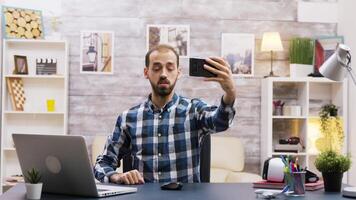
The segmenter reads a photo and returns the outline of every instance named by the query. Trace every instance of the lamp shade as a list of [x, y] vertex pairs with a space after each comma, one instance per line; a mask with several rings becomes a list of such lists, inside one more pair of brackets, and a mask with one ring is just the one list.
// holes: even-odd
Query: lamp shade
[[280, 36], [281, 35], [277, 32], [265, 32], [263, 35], [261, 47], [261, 51], [283, 51], [283, 48]]
[[349, 55], [350, 49], [347, 45], [339, 44], [338, 48], [336, 50], [323, 64], [320, 68], [319, 71], [323, 76], [329, 79], [336, 81], [342, 81], [344, 78], [347, 71], [347, 67], [349, 63], [350, 58]]

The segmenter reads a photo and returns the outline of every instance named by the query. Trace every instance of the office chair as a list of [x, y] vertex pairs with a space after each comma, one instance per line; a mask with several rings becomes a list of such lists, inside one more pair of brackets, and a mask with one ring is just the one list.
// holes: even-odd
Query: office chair
[[[211, 152], [211, 138], [210, 134], [204, 134], [206, 135], [202, 136], [201, 142], [200, 155], [200, 181], [206, 183], [210, 182], [210, 172]], [[123, 158], [123, 172], [125, 172], [129, 171], [133, 169], [132, 164], [132, 157], [130, 153], [126, 154]]]

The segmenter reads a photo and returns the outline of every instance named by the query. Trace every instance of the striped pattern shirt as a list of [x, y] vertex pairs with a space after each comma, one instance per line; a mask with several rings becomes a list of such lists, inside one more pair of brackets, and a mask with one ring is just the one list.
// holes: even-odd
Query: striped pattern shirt
[[124, 155], [131, 153], [132, 157], [132, 166], [143, 174], [145, 182], [167, 182], [171, 181], [190, 182], [200, 182], [200, 141], [204, 134], [216, 133], [226, 130], [231, 124], [235, 114], [234, 105], [225, 105], [221, 98], [220, 107], [214, 106], [210, 106], [198, 99], [190, 99], [174, 94], [173, 99], [160, 109], [155, 108], [150, 97], [143, 103], [128, 110], [119, 115], [116, 124], [115, 129], [112, 135], [108, 137], [103, 154], [98, 156], [94, 168], [94, 172], [96, 179], [102, 182], [109, 182], [109, 177], [114, 174], [117, 167], [119, 167], [120, 161]]

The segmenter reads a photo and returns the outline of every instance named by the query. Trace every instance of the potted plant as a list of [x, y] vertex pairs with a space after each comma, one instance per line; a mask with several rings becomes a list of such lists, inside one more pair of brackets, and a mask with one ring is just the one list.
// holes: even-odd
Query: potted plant
[[320, 113], [319, 111], [320, 123], [320, 127], [321, 137], [316, 140], [316, 148], [321, 152], [330, 151], [334, 151], [338, 153], [340, 153], [342, 149], [344, 140], [344, 133], [342, 125], [342, 121], [338, 115], [338, 108], [333, 104], [327, 104], [323, 106], [322, 107]]
[[313, 72], [313, 64], [314, 46], [314, 42], [315, 41], [310, 38], [292, 38], [290, 41], [289, 51], [290, 63], [290, 76], [293, 77], [305, 77], [309, 75], [309, 74]]
[[324, 187], [326, 192], [340, 192], [341, 188], [343, 173], [349, 169], [351, 165], [351, 160], [349, 156], [345, 156], [341, 154], [344, 140], [344, 134], [342, 126], [342, 122], [338, 115], [338, 111], [337, 107], [333, 104], [324, 105], [319, 113], [320, 121], [320, 127], [321, 137], [316, 140], [316, 145], [317, 149], [321, 152], [317, 157], [315, 161], [315, 166], [322, 174], [324, 182]]
[[322, 174], [324, 182], [324, 188], [326, 192], [340, 192], [342, 183], [343, 173], [347, 171], [349, 169], [351, 165], [351, 161], [350, 157], [342, 155], [334, 151], [326, 151], [318, 155], [315, 161], [315, 165], [316, 167]]
[[27, 173], [28, 174], [24, 175], [26, 183], [26, 189], [27, 195], [26, 193], [27, 199], [40, 199], [41, 197], [42, 187], [42, 183], [40, 183], [41, 176], [39, 172], [34, 168], [30, 169], [32, 170], [27, 171]]

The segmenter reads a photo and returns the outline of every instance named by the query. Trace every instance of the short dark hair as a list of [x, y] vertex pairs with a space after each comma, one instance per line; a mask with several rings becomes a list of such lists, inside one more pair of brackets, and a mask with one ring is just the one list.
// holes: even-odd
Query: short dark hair
[[161, 45], [158, 45], [150, 49], [146, 54], [145, 59], [145, 63], [146, 67], [149, 67], [150, 61], [150, 56], [152, 52], [156, 51], [160, 51], [169, 50], [173, 52], [176, 56], [177, 60], [177, 67], [179, 67], [179, 56], [177, 52], [172, 46], [164, 44], [159, 44]]

